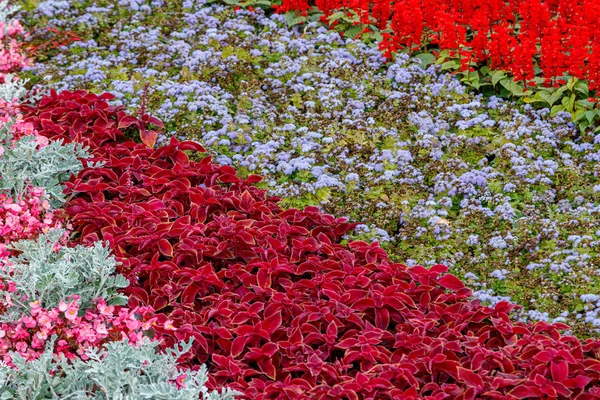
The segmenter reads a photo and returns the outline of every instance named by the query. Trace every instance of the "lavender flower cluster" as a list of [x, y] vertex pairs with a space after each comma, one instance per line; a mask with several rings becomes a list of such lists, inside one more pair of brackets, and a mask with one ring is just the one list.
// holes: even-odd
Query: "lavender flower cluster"
[[52, 25], [77, 32], [84, 40], [72, 44], [32, 68], [29, 73], [60, 89], [87, 88], [96, 92], [109, 91], [117, 96], [116, 102], [134, 111], [140, 107], [148, 83], [147, 108], [166, 123], [164, 139], [173, 134], [198, 140], [210, 150], [218, 162], [235, 166], [241, 172], [265, 175], [265, 186], [290, 206], [318, 205], [331, 213], [361, 222], [352, 238], [379, 240], [393, 257], [408, 264], [446, 264], [472, 286], [475, 297], [491, 303], [508, 299], [525, 306], [520, 318], [567, 322], [580, 334], [600, 327], [600, 258], [596, 250], [600, 244], [600, 135], [578, 133], [566, 112], [550, 118], [549, 111], [520, 108], [494, 97], [488, 100], [469, 94], [454, 77], [442, 74], [433, 66], [423, 71], [418, 61], [402, 56], [387, 65], [378, 50], [311, 24], [295, 30], [287, 27], [282, 18], [198, 1], [166, 2], [159, 0], [107, 0], [102, 2], [45, 0], [25, 18], [31, 25]]

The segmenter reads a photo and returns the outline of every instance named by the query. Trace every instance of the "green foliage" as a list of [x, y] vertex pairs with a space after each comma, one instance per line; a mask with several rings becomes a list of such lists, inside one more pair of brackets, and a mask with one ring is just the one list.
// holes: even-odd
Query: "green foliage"
[[[516, 81], [504, 70], [492, 70], [487, 66], [482, 66], [472, 63], [473, 71], [460, 71], [461, 64], [458, 58], [452, 56], [445, 50], [440, 52], [435, 62], [444, 71], [456, 74], [461, 82], [475, 91], [488, 96], [494, 95], [503, 99], [515, 100], [519, 103], [531, 104], [535, 109], [549, 108], [552, 117], [562, 111], [570, 113], [573, 121], [582, 132], [596, 125], [600, 115], [595, 103], [588, 100], [594, 94], [589, 91], [587, 81], [565, 75], [561, 80], [567, 82], [557, 87], [545, 86], [545, 79], [538, 77], [533, 78], [534, 85], [525, 86], [522, 81]], [[422, 53], [417, 56], [422, 59], [426, 53]], [[600, 132], [600, 128], [595, 128], [595, 132]]]
[[[198, 371], [184, 371], [177, 368], [176, 360], [190, 349], [192, 343], [182, 343], [180, 348], [169, 349], [165, 354], [157, 351], [158, 342], [153, 342], [145, 337], [139, 346], [131, 346], [126, 339], [124, 342], [110, 342], [101, 349], [89, 349], [85, 352], [89, 358], [86, 362], [78, 358], [71, 361], [51, 355], [54, 340], [49, 341], [45, 351], [39, 359], [28, 361], [16, 353], [11, 353], [15, 369], [0, 363], [0, 399], [42, 400], [59, 398], [66, 399], [86, 399], [109, 400], [123, 399], [140, 400], [144, 399], [163, 400], [233, 400], [238, 393], [224, 388], [221, 393], [211, 392], [204, 386], [207, 380], [207, 373], [205, 365]], [[175, 384], [181, 385], [179, 390]]]
[[[234, 5], [247, 8], [248, 7], [258, 7], [263, 8], [266, 10], [272, 9], [273, 5], [273, 2], [269, 0], [223, 0], [223, 2], [230, 5]], [[206, 3], [210, 4], [215, 2], [216, 0], [210, 0]]]
[[[28, 185], [43, 188], [55, 207], [64, 201], [60, 182], [68, 181], [69, 177], [82, 169], [81, 159], [86, 159], [90, 157], [83, 146], [75, 143], [64, 144], [60, 141], [54, 141], [40, 149], [36, 137], [32, 135], [21, 137], [12, 147], [9, 143], [12, 138], [9, 132], [9, 127], [5, 126], [2, 132], [0, 129], [0, 144], [4, 143], [4, 153], [0, 158], [0, 189], [10, 192], [13, 196], [17, 197], [23, 194]], [[93, 167], [98, 165], [91, 163], [89, 165]]]
[[[0, 278], [6, 281], [14, 283], [19, 294], [26, 295], [29, 301], [39, 300], [41, 306], [47, 308], [56, 307], [60, 301], [72, 295], [80, 295], [82, 310], [92, 305], [93, 299], [101, 297], [111, 304], [125, 304], [127, 298], [117, 292], [117, 290], [128, 286], [128, 282], [123, 276], [114, 274], [117, 263], [109, 250], [97, 241], [91, 248], [79, 245], [71, 248], [63, 247], [55, 252], [56, 245], [64, 235], [64, 230], [51, 230], [46, 236], [42, 235], [35, 240], [22, 240], [10, 245], [14, 250], [21, 252], [19, 256], [10, 258], [4, 269], [0, 270]], [[21, 303], [17, 299], [14, 306], [9, 311], [12, 316], [19, 316], [29, 308]], [[11, 318], [7, 313], [4, 318]]]

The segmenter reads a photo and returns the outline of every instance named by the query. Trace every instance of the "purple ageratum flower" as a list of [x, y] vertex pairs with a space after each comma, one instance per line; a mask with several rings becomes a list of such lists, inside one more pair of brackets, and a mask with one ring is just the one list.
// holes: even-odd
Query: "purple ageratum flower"
[[495, 236], [490, 239], [490, 240], [488, 244], [492, 247], [496, 249], [506, 249], [508, 246], [506, 242], [502, 236]]

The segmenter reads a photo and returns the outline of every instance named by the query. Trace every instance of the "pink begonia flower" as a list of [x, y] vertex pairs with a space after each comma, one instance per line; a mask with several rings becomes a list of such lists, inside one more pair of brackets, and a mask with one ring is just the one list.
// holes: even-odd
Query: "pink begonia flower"
[[67, 310], [68, 306], [69, 305], [62, 300], [59, 302], [58, 309], [59, 311], [64, 312]]
[[140, 321], [133, 319], [133, 320], [131, 319], [126, 322], [126, 324], [127, 328], [131, 330], [136, 330], [140, 328], [142, 324], [141, 323]]
[[3, 359], [4, 363], [6, 363], [8, 365], [12, 365], [12, 358], [8, 352], [7, 354], [5, 354]]
[[46, 314], [42, 314], [44, 315], [39, 316], [37, 322], [42, 326], [48, 329], [51, 329], [52, 327], [52, 322], [51, 317]]
[[[7, 286], [6, 291], [10, 293], [15, 293], [16, 291], [16, 283], [14, 282], [8, 282]], [[11, 263], [8, 264], [12, 265]]]
[[176, 385], [178, 389], [186, 388], [184, 383], [187, 376], [186, 374], [180, 374], [175, 380]]
[[42, 341], [43, 341], [47, 340], [48, 336], [48, 331], [46, 330], [41, 330], [37, 332], [35, 336], [36, 336], [36, 338]]
[[38, 334], [36, 334], [32, 340], [31, 345], [32, 348], [35, 349], [41, 349], [45, 347], [45, 338], [42, 338], [38, 335], [39, 333], [38, 331]]
[[97, 307], [99, 312], [103, 315], [110, 316], [108, 315], [113, 315], [114, 311], [114, 306], [107, 306], [106, 302], [104, 300], [100, 300], [98, 303]]
[[99, 325], [95, 327], [96, 331], [99, 335], [104, 336], [108, 335], [108, 332], [105, 325], [103, 324], [99, 324]]
[[147, 330], [149, 329], [156, 324], [157, 318], [158, 317], [154, 317], [152, 318], [151, 318], [147, 321], [143, 323], [142, 324], [142, 330]]
[[49, 139], [43, 136], [37, 136], [36, 139], [36, 141], [38, 145], [40, 148], [43, 147], [47, 146], [49, 143]]
[[37, 325], [36, 320], [29, 316], [26, 316], [21, 319], [21, 320], [26, 327], [29, 328], [33, 328]]
[[16, 350], [22, 353], [24, 353], [27, 349], [28, 346], [26, 342], [20, 341], [21, 342], [17, 342], [15, 346]]
[[11, 203], [12, 204], [4, 204], [4, 208], [9, 210], [14, 211], [18, 213], [22, 212], [23, 209], [19, 205]]
[[130, 332], [128, 336], [130, 343], [134, 344], [138, 343], [142, 340], [143, 334], [140, 330], [139, 332]]
[[78, 313], [78, 309], [79, 309], [76, 303], [70, 303], [65, 312], [65, 318], [72, 321], [77, 318]]
[[41, 307], [39, 301], [35, 300], [37, 301], [30, 302], [29, 305], [31, 309], [30, 313], [31, 313], [32, 316], [36, 316], [41, 310]]
[[177, 330], [177, 329], [173, 324], [173, 320], [167, 319], [164, 324], [164, 329], [167, 330]]

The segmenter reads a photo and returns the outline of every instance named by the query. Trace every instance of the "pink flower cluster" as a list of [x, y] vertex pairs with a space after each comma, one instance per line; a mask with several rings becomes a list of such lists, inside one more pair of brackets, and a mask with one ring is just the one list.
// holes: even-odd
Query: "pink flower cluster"
[[[0, 259], [11, 255], [5, 245], [11, 241], [34, 238], [40, 233], [53, 229], [63, 228], [63, 222], [56, 212], [50, 211], [50, 205], [46, 199], [43, 188], [29, 186], [20, 198], [13, 198], [7, 193], [0, 193]], [[5, 153], [6, 148], [22, 137], [32, 135], [36, 137], [38, 148], [42, 148], [48, 144], [48, 139], [39, 135], [31, 123], [23, 121], [22, 115], [17, 112], [18, 103], [0, 101], [0, 128], [11, 123], [10, 132], [13, 140], [8, 143], [0, 141], [0, 158]]]
[[24, 34], [24, 30], [18, 20], [12, 20], [8, 22], [0, 21], [0, 82], [3, 82], [6, 74], [12, 72], [17, 71], [24, 67], [29, 65], [30, 60], [26, 56], [23, 51], [20, 43], [17, 39], [17, 36]]
[[5, 193], [0, 193], [0, 258], [11, 256], [6, 246], [9, 242], [18, 240], [34, 238], [40, 233], [44, 233], [51, 229], [63, 228], [63, 221], [57, 213], [50, 210], [50, 206], [44, 195], [43, 188], [29, 187], [24, 195], [17, 199], [11, 197]]
[[154, 316], [150, 307], [140, 307], [133, 309], [107, 305], [104, 300], [98, 298], [94, 307], [81, 312], [78, 295], [62, 302], [55, 308], [48, 310], [43, 308], [36, 302], [30, 303], [31, 309], [31, 315], [23, 315], [17, 322], [3, 323], [0, 327], [0, 356], [6, 363], [10, 364], [12, 360], [9, 352], [16, 352], [27, 359], [35, 359], [44, 351], [47, 341], [54, 335], [58, 335], [55, 344], [55, 352], [69, 358], [79, 357], [86, 360], [85, 349], [92, 346], [97, 347], [106, 342], [128, 338], [132, 344], [138, 343], [144, 334], [158, 323], [158, 317]]

